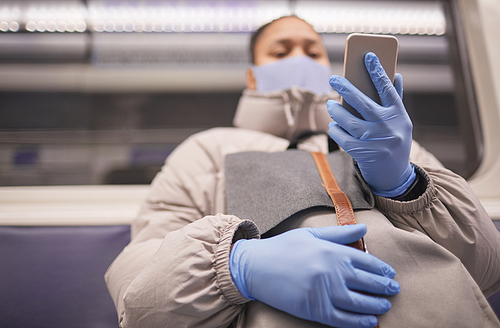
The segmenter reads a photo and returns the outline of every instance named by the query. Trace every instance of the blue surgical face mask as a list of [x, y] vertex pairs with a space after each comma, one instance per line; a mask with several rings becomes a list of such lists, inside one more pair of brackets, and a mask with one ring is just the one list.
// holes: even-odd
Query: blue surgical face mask
[[257, 91], [267, 91], [284, 90], [294, 86], [300, 87], [320, 95], [321, 94], [333, 91], [328, 82], [331, 72], [330, 67], [324, 66], [308, 56], [294, 56], [289, 58], [281, 59], [271, 63], [252, 67], [253, 73], [256, 80], [257, 87]]

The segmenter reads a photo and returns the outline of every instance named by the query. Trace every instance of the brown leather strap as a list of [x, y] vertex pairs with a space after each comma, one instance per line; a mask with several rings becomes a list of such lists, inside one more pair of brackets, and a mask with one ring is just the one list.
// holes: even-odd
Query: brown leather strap
[[[326, 156], [320, 152], [311, 152], [323, 182], [323, 185], [332, 200], [334, 205], [338, 223], [339, 226], [346, 225], [352, 225], [357, 224], [351, 204], [346, 194], [340, 189], [327, 160]], [[363, 240], [360, 240], [349, 245], [360, 250], [365, 251]]]
[[[339, 187], [325, 155], [319, 152], [311, 152], [323, 182], [323, 185], [332, 200], [334, 204], [338, 223], [339, 226], [357, 224], [352, 206], [346, 194]], [[366, 251], [365, 245], [363, 239], [362, 239], [348, 245], [362, 251]], [[380, 328], [379, 324], [374, 328]]]

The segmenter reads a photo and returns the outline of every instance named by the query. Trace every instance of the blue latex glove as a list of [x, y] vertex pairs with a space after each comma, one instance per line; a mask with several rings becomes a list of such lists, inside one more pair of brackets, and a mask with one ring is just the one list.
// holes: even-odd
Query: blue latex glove
[[330, 84], [344, 99], [348, 103], [359, 112], [365, 120], [360, 119], [351, 114], [337, 102], [330, 99], [327, 103], [328, 112], [333, 120], [329, 126], [329, 133], [332, 139], [355, 159], [362, 174], [374, 194], [386, 197], [395, 197], [404, 193], [414, 181], [416, 176], [415, 170], [409, 161], [409, 157], [412, 140], [412, 123], [406, 111], [402, 101], [402, 75], [396, 74], [395, 78], [395, 86], [393, 86], [375, 54], [370, 52], [365, 57], [365, 66], [380, 97], [382, 107], [361, 92], [346, 79], [335, 75], [330, 77]]
[[363, 237], [366, 232], [366, 224], [348, 226], [317, 228], [304, 228], [292, 230], [274, 237], [265, 239], [238, 240], [233, 247], [230, 257], [230, 270], [234, 283], [242, 295], [252, 300], [256, 299], [273, 307], [304, 319], [338, 327], [374, 327], [378, 322], [374, 315], [386, 313], [391, 307], [389, 300], [371, 295], [362, 294], [357, 291], [385, 295], [396, 295], [400, 289], [399, 283], [391, 279], [396, 275], [393, 268], [371, 255], [345, 245], [356, 241]]

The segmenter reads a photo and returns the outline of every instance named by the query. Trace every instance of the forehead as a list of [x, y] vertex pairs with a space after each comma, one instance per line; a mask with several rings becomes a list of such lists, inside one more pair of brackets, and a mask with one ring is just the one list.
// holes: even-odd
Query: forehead
[[300, 42], [307, 40], [315, 41], [321, 44], [323, 43], [318, 33], [306, 22], [296, 17], [286, 17], [273, 22], [266, 28], [264, 30], [256, 42], [256, 48], [268, 46], [279, 40], [288, 40]]

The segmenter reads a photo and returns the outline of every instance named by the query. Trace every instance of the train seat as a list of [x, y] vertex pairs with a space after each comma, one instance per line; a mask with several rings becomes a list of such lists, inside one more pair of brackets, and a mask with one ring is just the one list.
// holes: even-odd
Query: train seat
[[0, 305], [1, 313], [0, 328], [17, 327], [86, 328], [90, 327], [103, 328], [118, 328], [117, 315], [104, 281], [104, 273], [114, 259], [130, 240], [130, 225], [115, 225], [113, 226], [0, 226]]

